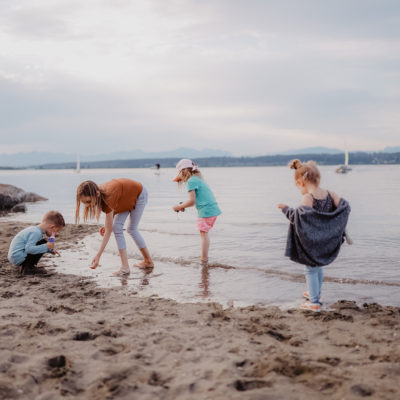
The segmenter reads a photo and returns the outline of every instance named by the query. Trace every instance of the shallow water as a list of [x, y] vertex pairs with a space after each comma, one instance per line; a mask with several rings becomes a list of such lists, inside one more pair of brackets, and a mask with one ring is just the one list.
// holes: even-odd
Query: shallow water
[[[14, 215], [14, 219], [37, 222], [48, 209], [56, 209], [62, 212], [68, 222], [73, 222], [76, 186], [83, 180], [90, 179], [100, 183], [113, 178], [126, 177], [141, 181], [149, 191], [149, 201], [141, 222], [141, 231], [156, 262], [155, 270], [147, 274], [135, 268], [127, 280], [109, 276], [120, 266], [115, 244], [112, 238], [101, 260], [101, 267], [94, 271], [87, 267], [100, 242], [100, 235], [92, 235], [83, 241], [80, 252], [63, 252], [63, 257], [55, 261], [61, 271], [92, 276], [103, 286], [126, 285], [127, 289], [147, 295], [157, 295], [183, 301], [216, 301], [238, 305], [259, 304], [289, 305], [300, 301], [299, 296], [304, 289], [303, 268], [283, 257], [288, 222], [276, 206], [280, 202], [295, 206], [300, 202], [300, 195], [293, 183], [293, 173], [286, 167], [254, 167], [248, 168], [204, 168], [202, 173], [214, 192], [223, 212], [211, 233], [210, 267], [206, 269], [199, 264], [200, 240], [196, 227], [196, 211], [192, 208], [178, 214], [172, 211], [172, 205], [187, 198], [184, 188], [179, 191], [172, 180], [175, 170], [163, 169], [159, 175], [149, 169], [125, 169], [83, 170], [79, 175], [69, 171], [0, 171], [0, 182], [12, 184], [47, 197], [49, 201], [29, 205], [27, 215]], [[400, 194], [400, 166], [357, 166], [347, 175], [335, 174], [333, 166], [325, 166], [321, 168], [322, 180], [321, 185], [336, 192], [350, 202], [352, 210], [348, 228], [354, 242], [352, 246], [344, 245], [338, 258], [332, 265], [325, 267], [323, 294], [326, 304], [340, 298], [400, 305], [400, 211], [398, 207]], [[140, 258], [131, 238], [127, 237], [128, 249], [131, 265]]]

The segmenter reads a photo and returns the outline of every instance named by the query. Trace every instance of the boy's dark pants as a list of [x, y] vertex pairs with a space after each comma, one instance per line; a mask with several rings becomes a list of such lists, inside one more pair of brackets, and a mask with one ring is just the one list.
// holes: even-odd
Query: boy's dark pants
[[[41, 253], [37, 254], [28, 254], [26, 258], [20, 266], [21, 266], [21, 273], [25, 274], [31, 272], [35, 271], [36, 269], [37, 264], [44, 253]], [[42, 239], [35, 244], [39, 245], [47, 243], [46, 239]]]

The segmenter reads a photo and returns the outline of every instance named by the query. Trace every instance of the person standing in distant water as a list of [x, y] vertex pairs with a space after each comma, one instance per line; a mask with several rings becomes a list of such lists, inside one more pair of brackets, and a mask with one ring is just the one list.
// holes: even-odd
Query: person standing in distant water
[[123, 178], [119, 179], [114, 179], [98, 186], [94, 181], [85, 181], [80, 184], [77, 189], [76, 202], [76, 211], [75, 222], [79, 223], [80, 205], [82, 202], [84, 206], [83, 218], [85, 222], [89, 219], [99, 219], [101, 211], [106, 214], [105, 222], [105, 226], [100, 229], [100, 233], [103, 237], [102, 243], [98, 252], [91, 263], [91, 268], [94, 269], [98, 266], [102, 254], [109, 241], [112, 232], [114, 232], [121, 260], [121, 266], [119, 270], [113, 273], [116, 276], [128, 275], [130, 272], [127, 255], [125, 238], [123, 232], [123, 226], [129, 215], [130, 221], [127, 230], [140, 250], [144, 258], [142, 262], [133, 266], [144, 268], [152, 268], [154, 265], [144, 240], [138, 230], [138, 226], [148, 199], [148, 194], [146, 188], [140, 183], [130, 179]]
[[346, 235], [345, 231], [350, 211], [350, 207], [347, 201], [341, 198], [333, 192], [320, 188], [320, 173], [314, 160], [303, 163], [296, 159], [290, 162], [290, 168], [295, 170], [295, 183], [302, 196], [302, 203], [297, 209], [289, 208], [285, 203], [277, 205], [290, 221], [285, 255], [295, 262], [305, 265], [306, 280], [308, 291], [304, 292], [303, 296], [307, 301], [300, 307], [306, 310], [319, 311], [321, 304], [320, 299], [323, 280], [323, 267], [334, 261], [337, 256]]
[[202, 245], [201, 260], [204, 264], [208, 262], [208, 255], [210, 243], [208, 233], [211, 229], [221, 211], [215, 198], [211, 190], [207, 184], [202, 178], [202, 176], [197, 166], [190, 159], [181, 159], [176, 166], [177, 174], [174, 180], [179, 185], [183, 183], [187, 183], [189, 195], [189, 200], [181, 204], [177, 204], [173, 208], [175, 212], [184, 211], [186, 207], [196, 206], [198, 213], [197, 227], [200, 232]]

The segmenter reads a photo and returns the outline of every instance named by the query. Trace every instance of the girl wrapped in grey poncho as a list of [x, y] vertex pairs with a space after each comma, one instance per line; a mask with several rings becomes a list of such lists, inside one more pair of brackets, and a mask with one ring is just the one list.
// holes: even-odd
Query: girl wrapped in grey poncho
[[346, 200], [341, 199], [337, 208], [331, 212], [324, 212], [318, 211], [311, 207], [301, 206], [295, 209], [288, 207], [283, 208], [282, 211], [290, 221], [287, 240], [285, 255], [295, 262], [310, 266], [324, 266], [329, 264], [335, 260], [346, 235], [345, 230], [351, 209], [349, 204]]

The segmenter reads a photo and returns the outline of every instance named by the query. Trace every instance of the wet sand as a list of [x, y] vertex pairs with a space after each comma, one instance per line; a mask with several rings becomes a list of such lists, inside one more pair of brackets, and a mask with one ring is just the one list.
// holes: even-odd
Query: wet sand
[[[253, 400], [330, 399], [394, 399], [400, 397], [400, 307], [383, 307], [377, 304], [358, 304], [343, 300], [334, 304], [331, 311], [316, 313], [267, 307], [223, 308], [217, 303], [180, 304], [173, 301], [155, 297], [143, 298], [121, 288], [100, 289], [90, 279], [56, 273], [57, 258], [46, 262], [49, 274], [45, 276], [19, 276], [7, 260], [7, 250], [12, 237], [27, 224], [1, 221], [0, 238], [0, 399], [164, 399], [249, 399]], [[77, 245], [83, 236], [92, 232], [97, 228], [68, 226], [57, 241], [59, 249]]]

